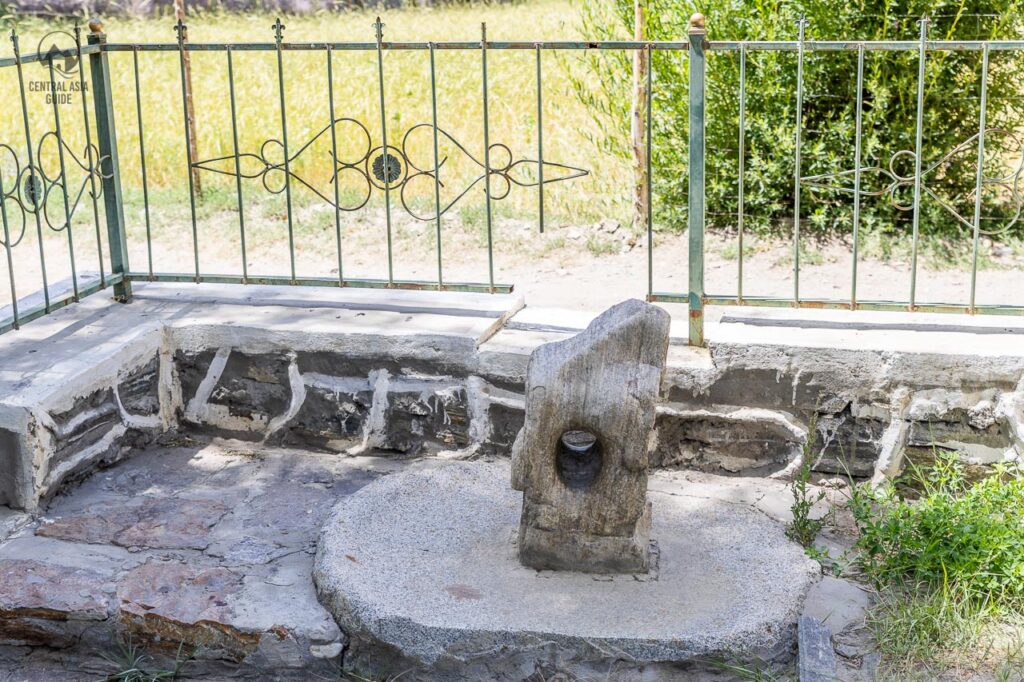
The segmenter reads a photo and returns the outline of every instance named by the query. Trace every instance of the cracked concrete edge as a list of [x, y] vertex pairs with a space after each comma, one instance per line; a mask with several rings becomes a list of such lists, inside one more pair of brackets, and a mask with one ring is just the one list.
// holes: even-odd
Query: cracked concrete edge
[[[0, 502], [27, 509], [35, 509], [66, 477], [118, 448], [120, 437], [130, 429], [147, 429], [162, 433], [177, 426], [180, 412], [186, 421], [205, 422], [209, 416], [208, 394], [193, 396], [185, 403], [173, 358], [176, 351], [193, 348], [217, 348], [216, 360], [222, 369], [232, 349], [251, 352], [284, 348], [363, 353], [370, 337], [391, 352], [432, 359], [441, 354], [472, 372], [476, 367], [478, 339], [460, 332], [420, 334], [406, 329], [392, 335], [382, 328], [373, 333], [319, 333], [218, 324], [192, 323], [186, 320], [147, 321], [130, 328], [122, 338], [85, 349], [81, 355], [57, 362], [46, 371], [35, 375], [22, 389], [0, 399], [0, 428], [15, 436], [0, 455], [0, 469], [12, 474], [5, 485], [0, 486]], [[99, 390], [111, 390], [121, 423], [97, 442], [75, 454], [72, 461], [51, 470], [49, 463], [55, 448], [53, 412], [72, 410], [81, 399]], [[154, 418], [131, 414], [119, 399], [118, 386], [123, 377], [157, 357], [157, 378], [158, 415]], [[287, 413], [261, 427], [268, 437], [287, 422]], [[521, 296], [513, 307], [490, 325], [492, 334], [509, 315], [522, 308]], [[217, 372], [209, 372], [203, 386], [210, 394], [219, 379]], [[293, 390], [299, 373], [296, 366], [288, 371]]]
[[[156, 325], [146, 325], [139, 333], [130, 335], [116, 352], [97, 357], [87, 352], [87, 363], [76, 357], [64, 363], [81, 369], [69, 377], [66, 368], [57, 369], [61, 363], [55, 363], [52, 371], [63, 379], [55, 385], [49, 378], [29, 385], [25, 390], [0, 399], [0, 428], [15, 434], [16, 444], [8, 451], [0, 453], [0, 462], [6, 461], [2, 469], [10, 475], [5, 498], [0, 500], [19, 508], [35, 510], [42, 500], [53, 494], [66, 478], [81, 471], [118, 448], [121, 437], [129, 430], [165, 430], [170, 417], [161, 409], [156, 416], [131, 414], [122, 404], [118, 386], [130, 375], [158, 357], [163, 330]], [[61, 429], [50, 415], [73, 410], [81, 399], [102, 390], [109, 390], [114, 399], [119, 421], [96, 441], [53, 467], [50, 460]], [[75, 416], [75, 423], [83, 423], [99, 411], [95, 408]], [[158, 360], [158, 376], [161, 372], [162, 360]]]

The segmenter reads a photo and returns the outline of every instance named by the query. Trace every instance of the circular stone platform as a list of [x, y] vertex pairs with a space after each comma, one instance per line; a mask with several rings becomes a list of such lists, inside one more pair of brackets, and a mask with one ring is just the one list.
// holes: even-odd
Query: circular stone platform
[[784, 527], [747, 505], [687, 496], [681, 483], [677, 495], [652, 491], [654, 539], [660, 552], [657, 573], [649, 576], [606, 576], [532, 570], [519, 565], [514, 545], [522, 494], [511, 489], [508, 463], [452, 463], [387, 476], [339, 503], [322, 533], [313, 574], [321, 600], [351, 640], [345, 667], [396, 673], [416, 667], [416, 680], [522, 679], [538, 670], [608, 674], [609, 668], [697, 672], [710, 660], [773, 661], [793, 654], [796, 622], [805, 593], [820, 573], [816, 564], [784, 536]]

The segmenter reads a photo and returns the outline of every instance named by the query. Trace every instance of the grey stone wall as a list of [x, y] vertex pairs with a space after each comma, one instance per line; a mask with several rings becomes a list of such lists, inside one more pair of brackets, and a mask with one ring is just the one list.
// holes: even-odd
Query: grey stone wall
[[[91, 366], [44, 393], [30, 391], [0, 400], [0, 504], [33, 509], [59, 487], [147, 443], [167, 429], [343, 453], [391, 452], [398, 456], [436, 455], [451, 458], [507, 456], [523, 421], [523, 389], [531, 345], [509, 348], [496, 339], [479, 346], [466, 336], [435, 334], [336, 334], [192, 324], [163, 328], [110, 354], [101, 367]], [[879, 480], [902, 470], [905, 454], [926, 458], [934, 448], [957, 450], [967, 462], [980, 467], [1019, 457], [1024, 449], [1024, 363], [1017, 357], [960, 356], [757, 345], [713, 344], [709, 351], [677, 347], [670, 355], [651, 447], [652, 467], [679, 467], [730, 475], [786, 477], [797, 466], [810, 423], [818, 429], [813, 468], [823, 475], [849, 474]]]

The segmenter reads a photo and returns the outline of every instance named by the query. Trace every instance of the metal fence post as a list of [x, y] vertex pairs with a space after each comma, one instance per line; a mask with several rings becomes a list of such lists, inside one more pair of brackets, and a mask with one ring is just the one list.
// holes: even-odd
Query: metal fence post
[[689, 122], [688, 211], [689, 279], [688, 303], [689, 309], [689, 344], [695, 346], [704, 346], [704, 255], [705, 197], [705, 19], [702, 14], [696, 13], [691, 16], [689, 24]]
[[[121, 280], [114, 285], [114, 299], [127, 303], [131, 297], [131, 283], [125, 278], [129, 269], [122, 195], [117, 149], [115, 121], [112, 99], [109, 65], [106, 52], [102, 50], [89, 55], [93, 103], [95, 112], [99, 156], [98, 165], [102, 178], [102, 190], [104, 201], [111, 266], [114, 277], [121, 276]], [[102, 22], [95, 19], [89, 22], [90, 33], [87, 40], [90, 45], [105, 45], [106, 41]]]

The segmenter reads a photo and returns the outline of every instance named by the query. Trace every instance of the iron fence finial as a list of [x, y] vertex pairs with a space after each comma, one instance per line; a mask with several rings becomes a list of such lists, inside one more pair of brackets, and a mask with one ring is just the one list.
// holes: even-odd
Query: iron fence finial
[[[91, 33], [96, 34], [103, 34], [103, 22], [98, 18], [93, 18], [89, 20], [88, 25]], [[80, 30], [79, 29], [77, 23], [76, 24], [76, 31]]]
[[691, 34], [695, 34], [706, 33], [706, 18], [702, 13], [698, 12], [692, 14], [689, 20], [689, 28], [688, 32]]
[[275, 41], [279, 44], [283, 41], [283, 32], [286, 27], [281, 21], [280, 17], [277, 17], [275, 23], [272, 27], [274, 31], [275, 35]]

